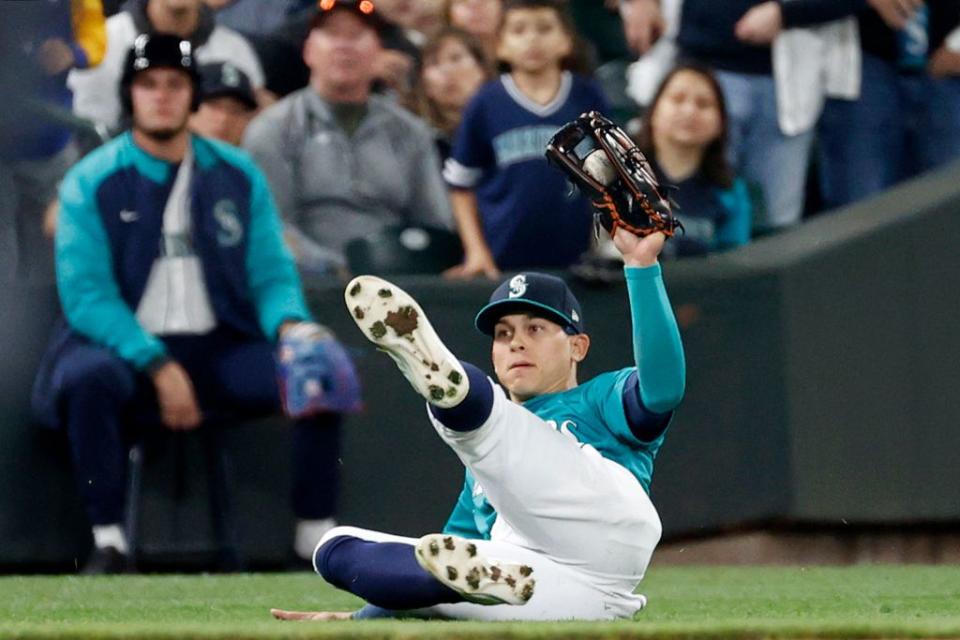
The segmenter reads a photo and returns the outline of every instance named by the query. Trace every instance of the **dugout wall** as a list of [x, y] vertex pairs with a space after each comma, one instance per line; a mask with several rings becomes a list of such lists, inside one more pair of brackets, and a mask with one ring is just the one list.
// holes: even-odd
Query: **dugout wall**
[[[654, 474], [653, 495], [669, 538], [758, 523], [960, 523], [960, 472], [955, 461], [960, 445], [960, 331], [960, 168], [959, 164], [833, 215], [819, 216], [796, 230], [759, 241], [732, 254], [667, 264], [667, 288], [680, 320], [688, 363], [687, 397], [670, 430]], [[317, 284], [308, 291], [315, 313], [355, 350], [366, 389], [367, 411], [344, 427], [342, 522], [414, 535], [441, 527], [463, 480], [460, 465], [427, 425], [423, 406], [391, 363], [364, 341], [344, 310], [340, 286]], [[89, 543], [62, 439], [43, 434], [29, 423], [28, 390], [57, 308], [53, 288], [0, 283], [0, 538], [0, 566], [15, 568], [45, 566], [70, 569]], [[225, 433], [237, 537], [243, 556], [255, 566], [283, 563], [293, 527], [287, 499], [289, 440], [280, 420], [241, 424]], [[206, 484], [198, 442], [188, 439], [178, 445], [160, 444], [147, 458], [141, 516], [141, 549], [147, 556], [176, 559], [213, 550]], [[456, 353], [490, 370], [487, 339], [470, 329], [473, 316], [494, 287], [489, 282], [449, 283], [435, 278], [409, 277], [397, 281], [416, 296]], [[629, 363], [629, 329], [625, 287], [575, 284], [594, 343], [583, 376]]]

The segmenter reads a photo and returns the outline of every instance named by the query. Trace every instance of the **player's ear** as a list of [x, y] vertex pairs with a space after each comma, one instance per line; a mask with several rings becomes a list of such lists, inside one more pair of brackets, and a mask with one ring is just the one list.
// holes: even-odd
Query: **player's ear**
[[583, 333], [570, 336], [572, 356], [575, 362], [582, 362], [585, 358], [588, 352], [590, 345], [590, 339], [588, 335]]

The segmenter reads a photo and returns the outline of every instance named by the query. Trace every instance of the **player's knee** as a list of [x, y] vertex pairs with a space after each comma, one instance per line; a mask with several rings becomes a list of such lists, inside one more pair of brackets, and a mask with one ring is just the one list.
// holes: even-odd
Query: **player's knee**
[[66, 363], [66, 374], [63, 379], [63, 392], [67, 398], [111, 398], [124, 400], [132, 396], [135, 389], [135, 382], [133, 374], [128, 365], [118, 358], [111, 355], [98, 353], [82, 358]]
[[650, 536], [654, 543], [658, 543], [662, 536], [662, 523], [659, 517], [655, 517], [653, 521], [649, 523], [650, 531]]
[[343, 544], [358, 539], [351, 533], [352, 527], [334, 527], [323, 536], [315, 549], [313, 556], [313, 564], [315, 571], [329, 583], [339, 587], [340, 582], [338, 578], [340, 572], [337, 569], [336, 554]]
[[654, 547], [659, 541], [662, 535], [662, 523], [657, 513], [647, 514], [638, 514], [634, 517], [630, 519], [629, 525], [632, 532], [631, 539], [641, 543], [645, 546]]

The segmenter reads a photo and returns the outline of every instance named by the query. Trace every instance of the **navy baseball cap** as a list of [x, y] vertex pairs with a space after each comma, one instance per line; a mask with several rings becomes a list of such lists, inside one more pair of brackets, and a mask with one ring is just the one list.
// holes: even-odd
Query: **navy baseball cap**
[[503, 316], [516, 313], [527, 313], [550, 320], [562, 326], [567, 333], [574, 334], [584, 333], [584, 328], [580, 304], [562, 278], [535, 272], [526, 272], [519, 274], [504, 282], [493, 292], [487, 305], [482, 308], [475, 318], [475, 326], [480, 332], [492, 336], [497, 322]]
[[216, 62], [201, 65], [199, 70], [201, 79], [201, 101], [223, 96], [233, 97], [249, 109], [253, 110], [257, 108], [256, 98], [249, 77], [239, 68], [228, 62]]

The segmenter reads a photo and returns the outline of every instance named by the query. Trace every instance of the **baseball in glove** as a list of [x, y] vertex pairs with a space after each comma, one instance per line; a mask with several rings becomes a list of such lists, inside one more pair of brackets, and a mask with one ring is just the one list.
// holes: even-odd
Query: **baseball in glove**
[[322, 412], [337, 412], [354, 413], [362, 409], [360, 381], [350, 356], [327, 328], [311, 322], [301, 322], [284, 332], [278, 343], [276, 355], [281, 400], [284, 411], [289, 417], [298, 418]]
[[[669, 237], [674, 235], [677, 229], [683, 229], [682, 224], [673, 215], [670, 202], [662, 190], [647, 159], [623, 130], [596, 111], [590, 111], [562, 127], [547, 145], [546, 156], [548, 161], [562, 169], [591, 201], [595, 212], [595, 221], [613, 236], [620, 227], [642, 237], [659, 231]], [[581, 158], [577, 150], [586, 139], [590, 140], [588, 152]]]

